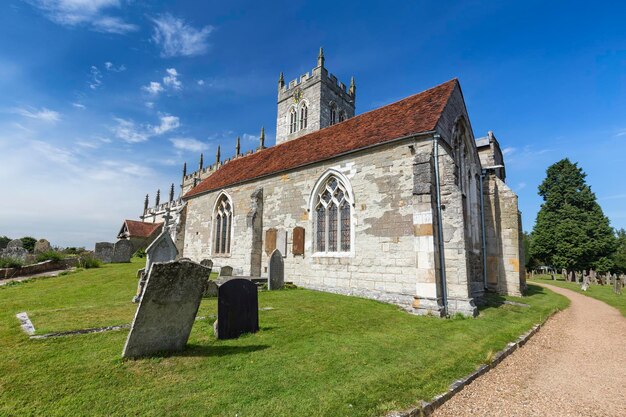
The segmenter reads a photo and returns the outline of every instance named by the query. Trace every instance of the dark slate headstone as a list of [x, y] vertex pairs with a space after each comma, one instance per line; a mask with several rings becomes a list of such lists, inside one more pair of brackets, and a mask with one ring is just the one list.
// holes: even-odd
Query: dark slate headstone
[[250, 280], [239, 278], [235, 278], [225, 282], [218, 287], [218, 318], [215, 328], [217, 331], [215, 336], [219, 339], [231, 339], [236, 338], [245, 333], [254, 333], [259, 330], [258, 309], [258, 294], [257, 286]]
[[268, 290], [276, 290], [282, 288], [284, 285], [284, 264], [283, 257], [280, 251], [277, 248], [272, 254], [269, 260], [268, 271]]
[[95, 244], [94, 256], [102, 262], [105, 263], [110, 263], [112, 259], [114, 248], [114, 244], [107, 242], [100, 242]]
[[169, 352], [183, 350], [187, 342], [198, 310], [207, 279], [207, 269], [199, 264], [189, 261], [172, 261], [165, 263], [157, 263], [153, 264], [149, 273], [141, 300], [135, 315], [123, 352], [123, 357], [136, 357], [145, 356], [161, 352]]
[[130, 262], [133, 252], [133, 247], [130, 241], [125, 239], [117, 241], [114, 246], [113, 254], [111, 260], [112, 263], [125, 263]]
[[222, 277], [228, 277], [232, 276], [233, 270], [234, 269], [230, 266], [224, 266], [220, 268], [220, 271], [219, 276]]

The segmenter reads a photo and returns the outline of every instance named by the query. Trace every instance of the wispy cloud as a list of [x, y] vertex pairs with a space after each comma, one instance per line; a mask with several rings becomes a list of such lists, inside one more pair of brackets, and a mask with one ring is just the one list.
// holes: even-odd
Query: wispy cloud
[[38, 109], [16, 108], [12, 112], [28, 118], [35, 119], [47, 122], [58, 122], [61, 118], [61, 114], [55, 111], [45, 108]]
[[174, 130], [180, 126], [180, 121], [178, 117], [167, 114], [160, 115], [160, 123], [157, 125], [144, 125], [135, 123], [133, 120], [115, 117], [114, 120], [117, 124], [111, 129], [115, 136], [129, 143], [138, 143], [147, 141], [154, 136], [161, 135]]
[[180, 90], [182, 87], [182, 82], [178, 80], [178, 76], [180, 75], [175, 68], [170, 68], [166, 69], [166, 71], [167, 75], [163, 78], [163, 84], [169, 87], [170, 87], [175, 90]]
[[513, 147], [506, 147], [502, 149], [502, 154], [506, 156], [511, 155], [515, 150], [515, 148]]
[[153, 82], [148, 83], [150, 84], [146, 86], [142, 86], [142, 89], [152, 95], [157, 95], [164, 90], [160, 82]]
[[75, 103], [77, 102], [73, 103], [72, 102], [72, 106], [79, 109], [83, 110], [86, 109], [86, 106], [80, 103]]
[[102, 84], [102, 75], [98, 68], [95, 66], [91, 66], [90, 71], [90, 78], [88, 83], [89, 87], [93, 90], [95, 90], [101, 86]]
[[622, 193], [621, 194], [617, 194], [601, 197], [598, 199], [603, 200], [613, 200], [622, 199], [626, 199], [626, 194]]
[[126, 22], [119, 17], [113, 16], [109, 13], [112, 9], [119, 9], [121, 6], [121, 0], [25, 0], [30, 4], [42, 11], [45, 16], [52, 21], [60, 25], [72, 27], [85, 26], [95, 31], [107, 33], [122, 34], [134, 31], [138, 29], [136, 25]]
[[123, 64], [118, 66], [116, 66], [111, 62], [108, 61], [104, 63], [104, 64], [107, 71], [116, 72], [122, 72], [126, 70], [126, 68]]
[[189, 56], [200, 55], [207, 51], [208, 47], [208, 38], [210, 34], [214, 29], [212, 26], [206, 26], [200, 29], [197, 29], [185, 23], [183, 19], [177, 18], [169, 14], [165, 14], [161, 16], [153, 19], [154, 26], [153, 41], [161, 47], [161, 57]]
[[177, 137], [175, 138], [171, 138], [170, 140], [175, 148], [181, 150], [187, 151], [200, 152], [208, 149], [209, 145], [198, 140], [193, 138], [181, 137]]
[[254, 142], [258, 141], [260, 136], [246, 133], [245, 132], [242, 136], [243, 140], [246, 141]]
[[626, 129], [622, 129], [615, 134], [615, 137], [621, 137], [626, 136]]

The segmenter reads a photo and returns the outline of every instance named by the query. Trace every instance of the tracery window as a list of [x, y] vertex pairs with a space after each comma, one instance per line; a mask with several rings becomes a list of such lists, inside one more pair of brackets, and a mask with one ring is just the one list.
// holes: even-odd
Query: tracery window
[[337, 108], [335, 104], [336, 103], [331, 103], [330, 108], [330, 125], [334, 125], [337, 121]]
[[215, 210], [214, 217], [214, 223], [215, 225], [214, 230], [213, 253], [217, 255], [226, 255], [230, 254], [230, 243], [232, 224], [232, 204], [227, 196], [224, 193], [218, 200]]
[[308, 108], [306, 104], [307, 103], [303, 103], [301, 108], [300, 109], [300, 129], [304, 129], [307, 128], [308, 114]]
[[297, 131], [297, 113], [294, 107], [290, 110], [289, 117], [289, 133], [293, 133]]
[[331, 175], [318, 190], [315, 199], [315, 219], [314, 223], [315, 227], [315, 248], [316, 252], [327, 253], [350, 252], [351, 248], [351, 215], [352, 201], [345, 184], [336, 176]]

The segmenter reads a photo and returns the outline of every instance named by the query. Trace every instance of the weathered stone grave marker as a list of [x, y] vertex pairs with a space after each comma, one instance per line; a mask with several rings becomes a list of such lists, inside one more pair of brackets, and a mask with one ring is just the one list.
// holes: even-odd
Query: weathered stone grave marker
[[165, 263], [155, 263], [151, 266], [146, 283], [144, 292], [132, 323], [131, 329], [125, 344], [122, 356], [126, 358], [140, 357], [162, 352], [171, 352], [183, 350], [189, 337], [200, 303], [207, 279], [207, 268], [190, 261], [172, 261]]
[[132, 245], [130, 241], [125, 239], [117, 241], [114, 246], [113, 253], [111, 260], [112, 263], [129, 263], [133, 253], [133, 249]]
[[48, 252], [52, 250], [52, 248], [48, 240], [44, 239], [40, 239], [35, 243], [34, 248], [34, 253], [36, 254]]
[[236, 338], [245, 333], [255, 333], [259, 330], [258, 309], [258, 292], [257, 287], [252, 281], [241, 278], [235, 278], [225, 282], [218, 287], [218, 318], [214, 325], [215, 336], [219, 339], [229, 339]]
[[114, 250], [114, 244], [107, 242], [97, 242], [95, 246], [94, 256], [102, 262], [105, 263], [111, 263]]
[[281, 255], [282, 256], [286, 256], [287, 252], [287, 231], [283, 229], [277, 229], [276, 249], [280, 251]]
[[305, 229], [298, 226], [293, 229], [292, 236], [292, 252], [294, 256], [299, 256], [304, 255], [305, 237]]
[[150, 244], [146, 250], [146, 265], [143, 272], [139, 271], [139, 278], [137, 292], [133, 300], [135, 303], [140, 301], [147, 278], [153, 264], [160, 262], [168, 262], [174, 260], [178, 253], [176, 246], [166, 228], [165, 226], [160, 235]]
[[277, 233], [276, 229], [272, 228], [271, 228], [266, 231], [265, 236], [265, 252], [267, 256], [270, 256], [272, 252], [276, 249], [277, 239]]
[[220, 277], [231, 277], [233, 272], [233, 268], [230, 266], [224, 266], [220, 268], [219, 278]]
[[268, 269], [268, 290], [275, 290], [280, 289], [284, 287], [284, 264], [283, 257], [280, 251], [277, 248], [272, 254], [269, 260]]

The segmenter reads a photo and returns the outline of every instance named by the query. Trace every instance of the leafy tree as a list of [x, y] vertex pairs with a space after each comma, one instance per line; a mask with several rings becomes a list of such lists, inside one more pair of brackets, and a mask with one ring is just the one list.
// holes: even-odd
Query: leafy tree
[[0, 239], [0, 249], [4, 249], [12, 239], [6, 236], [1, 236]]
[[622, 273], [626, 273], [626, 230], [622, 229], [617, 231], [617, 249], [613, 257], [614, 268], [618, 272]]
[[531, 252], [530, 248], [531, 244], [531, 238], [532, 238], [531, 234], [527, 232], [523, 232], [522, 239], [523, 248], [524, 252], [525, 264], [526, 269], [530, 270], [538, 266], [539, 262], [531, 256]]
[[32, 253], [34, 250], [35, 243], [38, 241], [35, 238], [31, 237], [22, 237], [20, 240], [22, 241], [23, 247]]
[[550, 166], [547, 170], [547, 176], [539, 187], [539, 194], [544, 200], [540, 210], [532, 233], [530, 249], [531, 257], [560, 269], [586, 269], [593, 267], [601, 271], [611, 267], [611, 256], [616, 246], [616, 240], [607, 218], [596, 201], [596, 197], [584, 180], [586, 175], [578, 165], [566, 158]]

